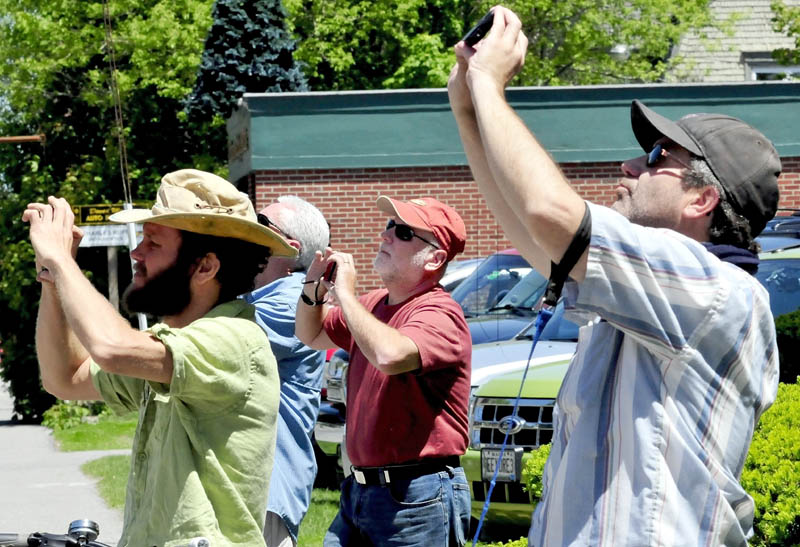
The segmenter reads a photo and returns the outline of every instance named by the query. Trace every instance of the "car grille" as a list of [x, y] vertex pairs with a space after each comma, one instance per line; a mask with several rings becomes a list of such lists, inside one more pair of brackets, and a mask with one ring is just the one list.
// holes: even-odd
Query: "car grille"
[[[524, 491], [522, 483], [497, 482], [492, 492], [491, 502], [504, 503], [530, 504], [532, 501], [530, 493]], [[485, 502], [489, 487], [489, 481], [472, 481], [472, 494], [474, 501], [481, 502]]]
[[[551, 441], [553, 432], [553, 413], [554, 399], [524, 399], [520, 399], [517, 416], [524, 422], [520, 430], [509, 435], [507, 447], [523, 447], [527, 452]], [[505, 433], [500, 424], [502, 419], [512, 414], [515, 399], [488, 398], [478, 397], [474, 403], [471, 419], [471, 448], [478, 449], [486, 447], [498, 447], [502, 445]]]

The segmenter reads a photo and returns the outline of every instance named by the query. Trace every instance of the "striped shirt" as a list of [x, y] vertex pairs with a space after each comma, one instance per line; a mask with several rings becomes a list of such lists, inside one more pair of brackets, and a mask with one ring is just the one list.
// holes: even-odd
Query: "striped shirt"
[[744, 545], [752, 530], [754, 503], [738, 482], [756, 422], [777, 396], [778, 361], [775, 331], [767, 293], [755, 278], [735, 266], [720, 261], [697, 242], [674, 231], [637, 226], [610, 209], [591, 204], [593, 226], [585, 281], [567, 284], [565, 299], [582, 326], [577, 350], [558, 394], [551, 453], [544, 472], [544, 494], [533, 515], [529, 545], [698, 546]]

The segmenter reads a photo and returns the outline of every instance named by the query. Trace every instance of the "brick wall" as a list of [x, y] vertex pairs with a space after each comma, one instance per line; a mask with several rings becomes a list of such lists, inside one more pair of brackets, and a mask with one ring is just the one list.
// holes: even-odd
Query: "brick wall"
[[[455, 208], [463, 218], [468, 230], [466, 247], [462, 258], [481, 257], [508, 247], [509, 243], [484, 203], [466, 166], [445, 166], [441, 167], [258, 171], [250, 175], [248, 185], [258, 211], [280, 195], [291, 194], [297, 195], [316, 205], [331, 223], [331, 241], [334, 249], [352, 254], [359, 275], [358, 290], [365, 291], [379, 286], [379, 280], [372, 270], [372, 263], [379, 244], [379, 235], [385, 225], [386, 217], [375, 206], [376, 198], [384, 194], [397, 199], [432, 196]], [[620, 172], [618, 163], [596, 163], [563, 164], [562, 169], [581, 196], [595, 203], [610, 204], [614, 198], [614, 183]], [[800, 157], [783, 159], [784, 172], [781, 178], [781, 207], [800, 208]]]

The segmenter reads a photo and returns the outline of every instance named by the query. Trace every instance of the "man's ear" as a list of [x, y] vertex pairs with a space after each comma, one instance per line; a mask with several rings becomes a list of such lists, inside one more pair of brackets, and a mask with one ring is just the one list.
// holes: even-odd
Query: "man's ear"
[[695, 189], [691, 200], [687, 205], [685, 209], [687, 216], [691, 218], [698, 218], [711, 215], [711, 214], [720, 202], [720, 198], [719, 191], [712, 186], [707, 186]]
[[425, 269], [428, 271], [435, 271], [442, 267], [446, 263], [447, 259], [447, 252], [441, 249], [435, 249], [429, 254], [429, 258], [425, 265]]
[[196, 262], [194, 271], [191, 278], [192, 283], [196, 283], [202, 285], [215, 279], [216, 275], [220, 268], [220, 262], [216, 254], [212, 252], [207, 254]]

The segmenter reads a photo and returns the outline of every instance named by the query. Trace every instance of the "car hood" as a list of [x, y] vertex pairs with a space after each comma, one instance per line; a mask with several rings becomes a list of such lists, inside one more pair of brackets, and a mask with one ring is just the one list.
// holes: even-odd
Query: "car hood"
[[[524, 369], [527, 363], [530, 352], [532, 341], [526, 339], [482, 344], [473, 346], [472, 359], [471, 385], [475, 387], [481, 385], [491, 378]], [[531, 368], [555, 362], [561, 363], [569, 361], [574, 353], [577, 342], [569, 341], [552, 341], [540, 340], [537, 345], [531, 361]]]
[[[569, 365], [570, 359], [546, 362], [530, 368], [525, 379], [521, 397], [528, 399], [554, 399], [557, 395]], [[518, 370], [513, 372], [491, 377], [476, 391], [476, 396], [480, 397], [509, 398], [515, 398], [519, 392], [521, 383], [523, 379], [524, 370]]]

